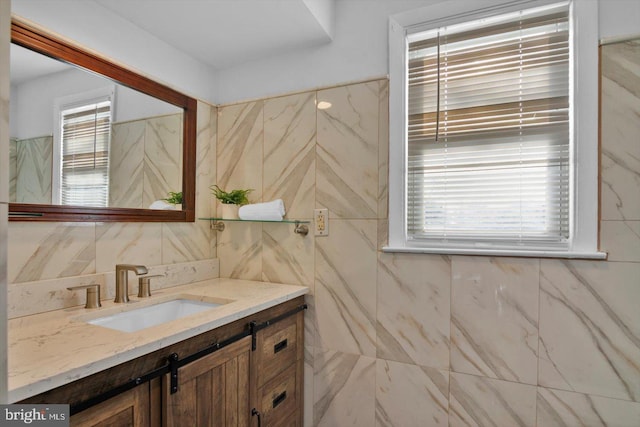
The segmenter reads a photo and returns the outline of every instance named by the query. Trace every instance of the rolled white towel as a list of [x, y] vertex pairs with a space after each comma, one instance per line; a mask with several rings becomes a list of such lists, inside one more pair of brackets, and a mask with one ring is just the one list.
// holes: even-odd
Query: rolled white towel
[[149, 207], [149, 209], [164, 210], [176, 210], [176, 206], [168, 203], [166, 201], [162, 200], [157, 200], [152, 203]]
[[281, 221], [285, 214], [285, 209], [283, 201], [280, 198], [269, 202], [244, 205], [239, 208], [238, 215], [240, 219], [249, 220]]

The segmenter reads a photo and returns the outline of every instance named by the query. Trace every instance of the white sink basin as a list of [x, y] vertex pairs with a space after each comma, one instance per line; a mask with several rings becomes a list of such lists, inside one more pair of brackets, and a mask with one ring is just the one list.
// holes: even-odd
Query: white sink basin
[[91, 320], [87, 320], [87, 323], [126, 332], [135, 332], [147, 328], [155, 326], [220, 306], [223, 304], [218, 303], [187, 299], [175, 299], [149, 306], [137, 308], [122, 312], [97, 318]]

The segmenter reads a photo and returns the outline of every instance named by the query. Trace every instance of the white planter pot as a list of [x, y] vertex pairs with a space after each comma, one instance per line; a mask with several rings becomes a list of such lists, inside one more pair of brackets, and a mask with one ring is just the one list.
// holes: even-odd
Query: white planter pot
[[224, 219], [238, 219], [238, 212], [239, 206], [234, 204], [221, 204], [221, 217]]

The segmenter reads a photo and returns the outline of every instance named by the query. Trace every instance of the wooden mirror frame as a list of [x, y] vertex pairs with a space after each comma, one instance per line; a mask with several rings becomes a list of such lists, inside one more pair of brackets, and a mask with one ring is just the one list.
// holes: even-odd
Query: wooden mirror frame
[[9, 221], [109, 222], [193, 222], [195, 218], [196, 143], [196, 118], [197, 104], [196, 100], [79, 47], [60, 39], [21, 19], [12, 16], [11, 33], [11, 42], [36, 52], [81, 68], [133, 89], [174, 105], [183, 109], [183, 163], [182, 180], [183, 206], [181, 211], [122, 208], [111, 207], [103, 208], [38, 204], [9, 203]]

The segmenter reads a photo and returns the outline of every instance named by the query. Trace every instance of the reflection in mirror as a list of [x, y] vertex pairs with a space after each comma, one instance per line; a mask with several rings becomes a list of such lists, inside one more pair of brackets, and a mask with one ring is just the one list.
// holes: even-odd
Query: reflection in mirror
[[[28, 24], [14, 19], [12, 26], [11, 64], [10, 159], [10, 213], [42, 214], [35, 220], [110, 221], [193, 221], [195, 182], [195, 100], [41, 32]], [[184, 193], [182, 206], [166, 203], [163, 199], [176, 192]]]
[[14, 44], [11, 48], [11, 84], [10, 201], [20, 203], [55, 204], [101, 207], [145, 208], [174, 206], [162, 203], [170, 191], [181, 191], [182, 127], [182, 109], [110, 81], [94, 74], [44, 56]]

